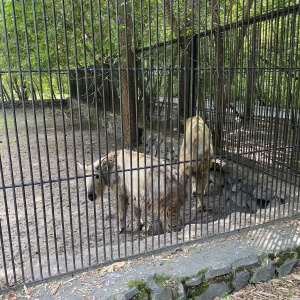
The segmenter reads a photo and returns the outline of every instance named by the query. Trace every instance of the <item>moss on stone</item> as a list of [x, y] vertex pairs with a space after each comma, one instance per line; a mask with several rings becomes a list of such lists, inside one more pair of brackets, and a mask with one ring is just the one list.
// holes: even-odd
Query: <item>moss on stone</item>
[[154, 280], [161, 288], [165, 289], [171, 287], [172, 287], [172, 285], [170, 281], [170, 277], [155, 274], [154, 276]]
[[187, 299], [192, 300], [197, 296], [201, 295], [202, 294], [208, 289], [210, 283], [211, 282], [207, 280], [203, 282], [200, 285], [192, 287], [189, 287], [187, 293]]
[[282, 266], [286, 260], [291, 259], [292, 259], [296, 258], [296, 254], [293, 252], [285, 252], [287, 253], [283, 253], [279, 254], [277, 258], [275, 264], [274, 262], [274, 266], [278, 268]]
[[144, 280], [130, 280], [127, 284], [128, 288], [137, 288], [140, 292], [136, 297], [135, 295], [135, 300], [141, 300], [147, 297], [148, 295], [148, 291], [146, 287], [146, 284]]
[[269, 259], [274, 260], [275, 260], [276, 256], [275, 253], [269, 253], [268, 256]]
[[194, 277], [195, 276], [185, 276], [180, 279], [180, 280], [182, 284], [185, 284], [186, 281]]
[[229, 295], [229, 293], [228, 292], [224, 292], [220, 297], [223, 299], [226, 299]]
[[178, 280], [175, 279], [168, 276], [154, 274], [154, 280], [158, 286], [159, 285], [162, 289], [166, 289], [171, 288], [172, 292], [172, 296], [174, 300], [178, 299], [179, 295], [179, 283], [183, 283]]
[[198, 272], [197, 272], [196, 276], [192, 276], [195, 277], [200, 276], [204, 274], [205, 274], [206, 270], [207, 269], [202, 269]]
[[300, 259], [300, 246], [297, 246], [295, 250], [299, 259]]

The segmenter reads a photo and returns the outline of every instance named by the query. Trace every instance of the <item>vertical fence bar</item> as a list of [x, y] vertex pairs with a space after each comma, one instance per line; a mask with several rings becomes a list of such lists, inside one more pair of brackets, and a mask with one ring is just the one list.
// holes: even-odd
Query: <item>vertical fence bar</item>
[[[5, 251], [4, 243], [3, 238], [3, 234], [1, 220], [0, 218], [0, 238], [1, 248], [3, 264], [3, 268], [5, 276], [5, 284], [8, 288], [9, 284], [7, 270], [6, 258]], [[1, 160], [0, 163], [0, 169], [2, 169], [1, 164]]]
[[[72, 97], [70, 95], [70, 105], [72, 125], [72, 139], [74, 152], [73, 154], [75, 169], [77, 191], [76, 196], [78, 218], [77, 216], [78, 227], [79, 243], [80, 253], [80, 257], [81, 269], [84, 265], [83, 256], [83, 243], [82, 230], [82, 226], [80, 218], [81, 214], [79, 194], [79, 188], [78, 190], [79, 184], [78, 176], [77, 159], [76, 138], [75, 129], [75, 122], [74, 103]], [[75, 74], [76, 82], [78, 82], [78, 63], [77, 42], [76, 25], [74, 5], [76, 3], [72, 2], [70, 8], [71, 12], [72, 26], [71, 24], [73, 38], [73, 42], [74, 56], [73, 66]], [[79, 100], [80, 95], [79, 90], [78, 83], [76, 86], [76, 93], [78, 101], [77, 102], [79, 119], [79, 123], [80, 133], [82, 128], [81, 115], [81, 110]], [[85, 158], [82, 154], [82, 162], [85, 167]], [[84, 188], [86, 191], [86, 184], [84, 180]], [[87, 198], [85, 194], [85, 201], [87, 201]], [[84, 174], [85, 176], [85, 169]], [[70, 74], [69, 77], [70, 79]], [[83, 148], [83, 143], [82, 146]]]
[[[57, 13], [54, 0], [52, 2], [53, 22], [54, 29], [55, 27], [54, 33], [55, 45], [56, 61], [57, 73], [59, 85], [60, 108], [61, 110], [61, 118], [63, 126], [64, 155], [66, 172], [68, 203], [68, 208], [70, 227], [71, 242], [72, 262], [72, 266], [71, 270], [76, 269], [75, 254], [75, 242], [74, 233], [72, 205], [71, 198], [70, 171], [70, 164], [68, 156], [67, 141], [67, 132], [66, 123], [67, 119], [63, 104], [63, 88], [62, 84], [61, 67], [61, 60], [64, 58], [61, 58], [59, 52], [58, 33], [56, 29], [58, 27], [57, 22]], [[67, 70], [66, 72], [70, 70], [69, 57], [69, 49], [67, 33], [66, 28], [65, 4], [64, 0], [62, 0], [61, 5], [61, 9], [63, 33], [63, 39], [65, 42], [66, 56], [66, 60], [65, 64], [63, 68]], [[71, 95], [70, 88], [70, 84], [68, 89], [69, 95]], [[69, 271], [69, 269], [66, 270]]]
[[[7, 233], [9, 245], [9, 252], [8, 250], [11, 259], [12, 265], [12, 269], [14, 281], [12, 284], [16, 284], [17, 282], [16, 272], [14, 258], [13, 260], [14, 253], [12, 241], [13, 241], [13, 238], [10, 225], [11, 224], [10, 222], [8, 210], [8, 206], [6, 190], [4, 178], [2, 160], [0, 154], [0, 171], [1, 183], [2, 187], [1, 188], [3, 192], [4, 208], [6, 215], [6, 223], [8, 234]], [[5, 274], [6, 284], [7, 288], [10, 284], [10, 283], [8, 279], [7, 268], [4, 244], [3, 237], [3, 232], [1, 222], [1, 218], [0, 220], [0, 224], [1, 228], [0, 232], [1, 236], [2, 254], [3, 258], [3, 267]], [[4, 108], [4, 101], [2, 101], [2, 104]], [[2, 92], [1, 95], [3, 95]]]
[[[104, 59], [103, 44], [100, 49], [100, 57], [102, 64], [101, 72], [102, 78], [102, 92], [105, 96], [105, 75], [104, 77], [105, 71], [109, 72], [112, 84], [112, 92], [111, 90], [112, 97], [112, 101], [113, 113], [115, 107], [113, 94], [114, 90], [113, 88], [114, 84], [114, 81], [112, 69], [112, 65], [110, 63], [109, 68], [105, 69], [103, 63]], [[102, 246], [103, 252], [103, 260], [105, 261], [107, 260], [106, 253], [106, 237], [105, 230], [104, 211], [104, 207], [103, 194], [100, 198], [101, 211], [101, 215], [102, 219], [101, 220], [102, 230], [103, 248]], [[102, 11], [101, 2], [97, 0], [98, 12], [99, 16], [97, 21], [99, 24], [99, 44], [103, 39], [103, 32], [102, 15]], [[106, 109], [105, 111], [106, 104], [105, 97], [102, 104], [103, 108], [103, 117], [102, 124], [99, 124], [99, 115], [97, 121], [97, 129], [100, 137], [100, 126], [105, 123], [104, 136], [107, 141], [106, 114]], [[102, 157], [108, 155], [107, 144], [106, 142], [105, 155], [101, 152], [101, 147], [102, 143], [99, 137], [97, 141], [98, 149], [98, 157], [100, 161], [102, 161]], [[103, 186], [102, 175], [100, 178], [100, 189]], [[101, 109], [101, 105], [96, 108], [97, 112]], [[108, 94], [111, 91], [108, 89]], [[98, 255], [97, 257], [97, 264], [98, 262]], [[92, 7], [92, 1], [91, 4]], [[110, 20], [110, 18], [107, 19]]]
[[[23, 283], [25, 278], [24, 274], [24, 270], [22, 248], [19, 221], [19, 215], [17, 207], [15, 181], [15, 177], [13, 169], [11, 150], [10, 142], [11, 140], [9, 137], [8, 131], [7, 118], [4, 109], [4, 122], [5, 132], [7, 144], [7, 151], [9, 159], [10, 174], [12, 189], [13, 187], [13, 199], [16, 222], [18, 246], [18, 250], [20, 257], [21, 276]], [[11, 100], [11, 103], [13, 118], [14, 129], [16, 137], [18, 150], [21, 148], [18, 142], [18, 134], [16, 124], [16, 119], [14, 101], [14, 96], [12, 92], [12, 74], [11, 69], [9, 45], [7, 29], [6, 24], [6, 14], [4, 8], [4, 4], [2, 1], [2, 15], [4, 27], [5, 46], [7, 53], [7, 63], [9, 79], [9, 84]], [[19, 167], [21, 167], [20, 151], [18, 151], [19, 155], [18, 156]], [[16, 35], [16, 29], [15, 18], [13, 18], [14, 24], [14, 32]], [[17, 282], [17, 277], [14, 271], [14, 277], [15, 285]], [[17, 49], [18, 52], [18, 46]], [[17, 252], [17, 250], [14, 251]], [[13, 261], [13, 255], [12, 258]], [[14, 267], [14, 261], [13, 264]]]
[[[3, 281], [6, 287], [14, 286], [157, 249], [164, 249], [170, 245], [231, 231], [299, 214], [299, 177], [296, 172], [299, 158], [298, 98], [299, 94], [298, 74], [299, 22], [299, 5], [290, 1], [284, 4], [274, 1], [266, 1], [266, 7], [251, 0], [243, 0], [241, 7], [218, 1], [207, 2], [182, 0], [145, 2], [90, 1], [22, 2], [1, 3], [1, 24], [3, 40], [0, 45], [5, 53], [0, 72], [1, 117], [4, 141], [0, 159], [0, 188], [3, 211], [0, 215], [0, 268], [5, 271]], [[187, 127], [186, 119], [202, 113], [204, 122], [219, 140], [214, 139], [214, 153], [201, 157], [210, 141], [206, 126], [202, 131], [191, 123]], [[116, 187], [98, 197], [99, 202], [90, 203], [87, 196], [88, 181], [92, 181], [92, 187], [105, 185], [104, 176], [116, 183]], [[115, 154], [115, 167], [111, 170], [99, 170], [93, 163], [91, 175], [85, 166], [99, 159], [108, 162], [107, 156], [111, 152]], [[180, 205], [182, 184], [186, 189], [187, 195], [183, 205], [183, 228], [178, 233], [180, 211], [174, 214], [173, 207]], [[233, 184], [251, 184], [251, 201], [242, 193], [241, 199], [233, 191]], [[193, 164], [209, 165], [211, 157], [215, 160], [213, 171], [203, 169], [193, 174], [187, 169]], [[184, 159], [180, 155], [180, 148], [193, 149], [195, 134], [197, 138], [196, 158], [183, 152]], [[139, 210], [143, 211], [145, 233], [140, 232], [140, 220], [133, 219]], [[196, 193], [194, 198], [191, 176], [202, 177], [202, 186], [195, 185]], [[76, 163], [78, 156], [84, 167], [80, 175]], [[210, 186], [206, 188], [205, 176], [213, 178]], [[65, 109], [64, 103], [68, 93], [70, 110]], [[172, 146], [177, 149], [178, 161], [173, 157]], [[146, 188], [152, 192], [144, 198]], [[177, 108], [176, 122], [172, 119]], [[144, 136], [139, 135], [142, 124]], [[135, 150], [142, 155], [135, 158]], [[126, 212], [126, 201], [131, 207]], [[257, 105], [265, 100], [265, 106]], [[175, 182], [176, 169], [179, 174]]]
[[[98, 96], [98, 82], [97, 77], [100, 73], [96, 64], [95, 36], [94, 10], [93, 8], [92, 1], [90, 0], [88, 7], [88, 11], [90, 15], [91, 34], [92, 48], [90, 52], [92, 56], [93, 68], [93, 79], [95, 84], [93, 89], [94, 97], [93, 97], [95, 105], [94, 109], [96, 110], [96, 122], [97, 136], [96, 140], [97, 140], [98, 151], [92, 147], [93, 143], [92, 139], [90, 140], [91, 146], [90, 144], [91, 152], [91, 163], [101, 158], [100, 151], [99, 143], [100, 137], [99, 118], [98, 113], [98, 103], [100, 100]], [[98, 237], [97, 214], [96, 205], [96, 201], [93, 201], [93, 223], [94, 229], [95, 257], [94, 261], [98, 264], [98, 243], [97, 239]], [[95, 186], [95, 178], [93, 175], [93, 186]], [[94, 151], [96, 155], [96, 159], [93, 153]], [[92, 129], [90, 134], [92, 137]], [[102, 73], [102, 81], [103, 79], [103, 72]], [[97, 172], [94, 170], [93, 174]], [[93, 264], [95, 262], [90, 262]], [[90, 86], [87, 87], [90, 89]], [[103, 71], [103, 65], [102, 68]], [[105, 102], [105, 96], [104, 99]], [[104, 96], [104, 91], [103, 94]], [[92, 119], [91, 122], [92, 124]]]

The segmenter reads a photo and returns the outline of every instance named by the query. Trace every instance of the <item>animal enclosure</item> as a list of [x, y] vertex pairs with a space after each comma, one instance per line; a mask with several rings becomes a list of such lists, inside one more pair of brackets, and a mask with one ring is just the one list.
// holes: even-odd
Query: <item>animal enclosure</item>
[[[299, 215], [299, 165], [300, 161], [299, 88], [300, 34], [299, 1], [226, 1], [124, 1], [49, 1], [40, 2], [16, 1], [1, 2], [0, 25], [2, 55], [0, 59], [0, 222], [0, 290], [4, 289], [142, 254], [176, 245]], [[199, 116], [205, 125], [190, 127], [188, 119]], [[98, 196], [96, 185], [101, 189], [104, 182], [107, 188]], [[183, 144], [186, 154], [179, 155]], [[112, 166], [107, 168], [108, 156]]]

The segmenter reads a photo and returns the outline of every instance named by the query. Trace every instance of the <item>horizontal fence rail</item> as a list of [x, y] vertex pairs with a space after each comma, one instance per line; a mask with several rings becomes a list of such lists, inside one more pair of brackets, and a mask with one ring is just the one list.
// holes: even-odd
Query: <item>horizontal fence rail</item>
[[299, 95], [300, 28], [299, 1], [185, 1], [60, 1], [23, 1], [0, 1], [0, 109], [0, 291], [9, 288], [135, 256], [205, 238], [299, 215], [300, 156]]

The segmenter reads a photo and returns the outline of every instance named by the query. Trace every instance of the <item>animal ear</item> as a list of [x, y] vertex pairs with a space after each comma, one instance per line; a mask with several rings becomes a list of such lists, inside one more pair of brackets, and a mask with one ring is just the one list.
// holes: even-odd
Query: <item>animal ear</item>
[[98, 159], [96, 162], [94, 162], [93, 166], [95, 171], [99, 171], [100, 167], [100, 163]]
[[84, 171], [84, 169], [83, 165], [78, 162], [77, 161], [77, 166], [79, 170]]
[[105, 156], [101, 158], [101, 170], [103, 168], [107, 168], [107, 160], [106, 156]]

